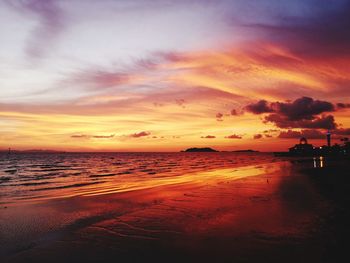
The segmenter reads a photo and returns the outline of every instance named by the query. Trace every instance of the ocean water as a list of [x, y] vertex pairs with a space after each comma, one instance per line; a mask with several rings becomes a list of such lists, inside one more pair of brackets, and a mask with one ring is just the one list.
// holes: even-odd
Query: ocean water
[[197, 177], [195, 173], [225, 168], [235, 168], [255, 165], [277, 161], [273, 155], [268, 153], [244, 153], [219, 152], [215, 153], [10, 153], [0, 153], [0, 204], [33, 201], [82, 195], [95, 195], [122, 192], [153, 187], [173, 183], [184, 183]]

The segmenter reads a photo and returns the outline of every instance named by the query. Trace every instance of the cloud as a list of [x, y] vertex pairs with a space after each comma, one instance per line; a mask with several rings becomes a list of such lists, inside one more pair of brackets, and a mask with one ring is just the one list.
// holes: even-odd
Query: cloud
[[113, 138], [115, 135], [113, 134], [109, 135], [96, 135], [92, 136], [92, 138], [103, 139]]
[[223, 114], [219, 112], [216, 114], [216, 120], [219, 121], [223, 121], [223, 120], [222, 117], [223, 119]]
[[162, 107], [165, 105], [163, 103], [153, 102], [154, 107]]
[[324, 129], [334, 129], [338, 126], [335, 122], [334, 117], [333, 115], [324, 115], [320, 117], [315, 117], [311, 120], [290, 120], [284, 116], [283, 115], [275, 114], [271, 114], [267, 116], [266, 116], [264, 120], [265, 123], [269, 122], [274, 123], [277, 127], [282, 128], [303, 128]]
[[261, 100], [255, 103], [249, 104], [245, 107], [245, 110], [254, 114], [258, 114], [267, 113], [273, 112], [273, 111], [269, 104], [266, 100]]
[[276, 129], [270, 129], [268, 130], [264, 130], [263, 133], [274, 133], [280, 131]]
[[326, 112], [331, 112], [335, 110], [334, 104], [326, 101], [315, 100], [309, 97], [302, 97], [297, 99], [292, 102], [276, 102], [270, 103], [265, 100], [261, 100], [256, 103], [249, 104], [244, 108], [248, 111], [254, 114], [270, 113], [275, 112], [286, 117], [289, 120], [301, 120], [305, 119], [309, 120], [313, 119], [317, 115]]
[[346, 135], [344, 136], [350, 135], [350, 128], [341, 128], [337, 129], [331, 132], [334, 134], [339, 135]]
[[64, 81], [63, 85], [73, 85], [82, 86], [86, 89], [90, 90], [103, 91], [103, 89], [107, 89], [115, 87], [120, 87], [127, 84], [131, 85], [138, 81], [139, 76], [135, 72], [131, 72], [127, 73], [123, 72], [98, 69], [90, 68], [92, 69], [87, 69], [76, 72], [71, 75], [68, 79]]
[[234, 134], [227, 136], [224, 138], [231, 139], [242, 139], [242, 136]]
[[232, 109], [228, 115], [234, 116], [238, 116], [244, 114], [244, 111], [240, 110], [242, 111], [238, 111], [237, 109]]
[[238, 114], [237, 110], [236, 109], [232, 109], [230, 113], [232, 116], [237, 116]]
[[20, 12], [24, 12], [26, 14], [34, 15], [38, 19], [39, 23], [32, 33], [28, 41], [25, 51], [29, 58], [41, 58], [52, 46], [59, 35], [62, 32], [65, 25], [64, 20], [63, 13], [61, 9], [58, 5], [56, 0], [27, 0], [25, 1], [14, 1], [8, 2], [13, 8]]
[[209, 139], [213, 139], [217, 137], [212, 135], [208, 135], [206, 136], [201, 136], [201, 138]]
[[96, 87], [106, 88], [111, 87], [118, 86], [122, 84], [125, 84], [131, 81], [132, 77], [133, 76], [124, 73], [114, 72], [100, 71], [96, 71], [98, 72], [92, 72], [83, 74], [87, 77], [86, 81], [90, 83], [95, 83]]
[[338, 109], [341, 109], [350, 108], [350, 103], [337, 103], [336, 105]]
[[185, 104], [184, 106], [185, 103], [185, 100], [183, 99], [177, 99], [176, 98], [175, 103], [181, 107], [185, 108]]
[[288, 139], [290, 138], [297, 139], [303, 137], [307, 138], [308, 139], [324, 139], [326, 135], [320, 131], [318, 130], [312, 130], [308, 129], [308, 130], [295, 131], [291, 130], [285, 131], [281, 131], [279, 135], [278, 134], [278, 138], [284, 138]]
[[271, 113], [264, 117], [264, 122], [266, 123], [270, 122], [275, 124], [278, 128], [304, 128], [327, 129], [335, 129], [337, 126], [333, 115], [326, 115], [318, 116], [323, 113], [335, 111], [335, 106], [330, 102], [318, 100], [308, 97], [302, 97], [290, 102], [273, 102], [271, 103], [265, 100], [261, 100], [256, 103], [249, 104], [244, 108], [248, 111], [255, 114]]
[[345, 56], [350, 55], [349, 44], [350, 46], [350, 36], [347, 29], [350, 28], [350, 18], [349, 20], [350, 5], [349, 1], [333, 1], [331, 7], [327, 1], [317, 1], [317, 7], [315, 7], [315, 3], [305, 8], [304, 12], [310, 12], [305, 16], [293, 16], [283, 15], [274, 23], [259, 23], [247, 25], [260, 33], [264, 34], [263, 38], [271, 39], [278, 43], [287, 47], [302, 56], [317, 57], [324, 57]]
[[142, 132], [131, 134], [128, 136], [134, 138], [138, 138], [151, 135], [151, 133], [146, 131], [142, 131]]
[[261, 134], [256, 134], [252, 137], [255, 139], [260, 139], [264, 136]]
[[290, 103], [277, 102], [270, 104], [273, 111], [285, 116], [290, 120], [305, 120], [305, 119], [309, 120], [314, 119], [316, 115], [326, 112], [331, 112], [335, 110], [335, 108], [333, 104], [329, 102], [325, 101], [315, 100], [309, 97], [302, 97], [297, 99]]
[[[278, 138], [285, 139], [299, 139], [302, 137], [304, 137], [308, 139], [325, 139], [326, 137], [326, 133], [316, 129], [307, 129], [298, 131], [290, 130], [292, 129], [285, 131], [281, 131], [278, 136]], [[350, 128], [342, 128], [340, 129], [334, 129], [332, 132], [332, 138], [337, 139], [343, 138], [341, 137], [350, 135]]]
[[109, 139], [114, 137], [115, 136], [114, 134], [108, 135], [94, 135], [78, 134], [74, 134], [76, 135], [71, 135], [71, 138], [80, 139], [88, 139], [92, 138], [99, 139]]
[[71, 135], [71, 138], [78, 138], [76, 139], [83, 138], [89, 138], [89, 136], [84, 134], [74, 134], [76, 135]]

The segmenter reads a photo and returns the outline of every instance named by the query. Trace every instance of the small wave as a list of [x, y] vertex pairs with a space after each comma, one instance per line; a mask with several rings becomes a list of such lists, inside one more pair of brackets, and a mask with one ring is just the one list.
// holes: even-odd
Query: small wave
[[51, 182], [43, 181], [45, 182], [34, 182], [26, 183], [18, 184], [18, 186], [30, 186], [43, 185], [53, 183]]
[[45, 169], [47, 168], [38, 170], [37, 171], [47, 172], [54, 171], [60, 171], [73, 170], [70, 168], [66, 167], [62, 168], [64, 167], [59, 167], [57, 168], [51, 168]]
[[115, 162], [111, 164], [115, 165], [125, 165], [127, 163], [121, 162]]
[[35, 180], [40, 180], [44, 178], [53, 177], [54, 177], [61, 174], [62, 173], [56, 172], [52, 173], [40, 174], [36, 174], [35, 176], [33, 176]]
[[0, 183], [9, 181], [11, 178], [12, 177], [0, 177]]
[[127, 170], [129, 171], [125, 171], [117, 173], [117, 175], [120, 175], [131, 174], [131, 171]]
[[143, 169], [139, 171], [143, 172], [152, 172], [154, 170], [152, 169]]
[[105, 177], [114, 176], [118, 174], [112, 173], [108, 173], [106, 174], [95, 174], [88, 176], [93, 178], [96, 177]]
[[13, 174], [17, 173], [17, 169], [7, 169], [9, 170], [4, 170], [5, 173]]
[[77, 176], [82, 174], [82, 172], [73, 172], [75, 173], [70, 173], [67, 175], [72, 176]]
[[33, 191], [38, 191], [51, 190], [60, 189], [71, 188], [80, 187], [84, 186], [97, 184], [102, 183], [104, 182], [102, 181], [100, 182], [92, 182], [80, 183], [69, 185], [60, 186], [50, 187], [36, 189], [30, 190]]

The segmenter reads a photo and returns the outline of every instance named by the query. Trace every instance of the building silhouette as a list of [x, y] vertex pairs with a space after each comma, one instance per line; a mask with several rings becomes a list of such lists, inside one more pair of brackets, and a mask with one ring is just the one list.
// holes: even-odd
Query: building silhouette
[[331, 134], [329, 129], [326, 135], [327, 137], [327, 146], [330, 147], [331, 147]]
[[297, 144], [294, 146], [290, 148], [289, 147], [289, 152], [296, 155], [301, 155], [312, 154], [314, 150], [314, 146], [313, 145], [308, 143], [307, 139], [304, 137], [302, 137], [299, 142], [299, 144]]
[[341, 139], [343, 145], [336, 144], [332, 145], [331, 142], [331, 133], [329, 130], [326, 134], [326, 145], [318, 147], [313, 146], [313, 145], [308, 143], [307, 139], [304, 137], [302, 137], [299, 142], [300, 143], [288, 149], [290, 150], [286, 153], [277, 153], [277, 155], [282, 156], [350, 156], [350, 143], [348, 138]]

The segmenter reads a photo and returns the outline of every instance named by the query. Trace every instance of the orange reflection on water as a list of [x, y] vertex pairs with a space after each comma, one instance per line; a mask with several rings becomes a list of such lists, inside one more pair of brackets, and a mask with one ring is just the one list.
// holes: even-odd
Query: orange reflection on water
[[323, 168], [324, 166], [324, 157], [322, 156], [318, 157], [313, 157], [313, 168]]
[[[117, 180], [79, 189], [62, 189], [56, 191], [56, 195], [77, 197], [35, 204], [35, 209], [29, 205], [26, 210], [22, 207], [0, 211], [7, 216], [4, 221], [8, 228], [23, 223], [23, 218], [32, 218], [24, 223], [33, 226], [25, 227], [29, 231], [44, 228], [46, 224], [37, 224], [38, 220], [51, 223], [50, 228], [42, 230], [49, 232], [64, 225], [74, 225], [75, 229], [72, 241], [78, 243], [88, 237], [87, 249], [92, 249], [97, 244], [102, 244], [106, 249], [118, 243], [122, 249], [133, 251], [135, 247], [146, 247], [152, 242], [175, 248], [185, 248], [193, 251], [205, 251], [214, 247], [222, 249], [229, 254], [240, 245], [247, 246], [261, 242], [270, 246], [272, 241], [277, 243], [300, 238], [306, 235], [305, 226], [312, 226], [313, 214], [322, 215], [315, 203], [319, 197], [306, 177], [295, 175], [290, 163], [281, 162], [254, 166], [250, 166], [191, 173], [175, 176], [143, 178], [131, 177], [122, 177]], [[88, 227], [85, 226], [86, 221], [81, 219], [88, 219]]]
[[269, 172], [274, 172], [279, 170], [279, 165], [264, 165], [260, 166], [252, 166], [242, 167], [238, 169], [222, 169], [204, 172], [184, 174], [179, 176], [160, 178], [155, 177], [148, 180], [129, 181], [129, 180], [121, 182], [117, 184], [115, 182], [111, 182], [95, 187], [88, 187], [82, 191], [73, 192], [72, 195], [94, 196], [97, 195], [117, 193], [140, 190], [169, 185], [192, 184], [201, 185], [226, 180], [226, 181], [237, 180], [248, 177], [255, 176]]
[[114, 177], [110, 180], [85, 185], [83, 179], [74, 182], [78, 185], [84, 185], [79, 187], [72, 187], [53, 189], [40, 191], [35, 195], [21, 199], [21, 202], [26, 201], [30, 202], [73, 197], [78, 196], [86, 196], [84, 197], [112, 194], [131, 192], [161, 187], [179, 185], [179, 187], [186, 185], [197, 187], [205, 185], [210, 185], [224, 181], [228, 182], [246, 178], [275, 172], [281, 169], [279, 163], [271, 163], [273, 164], [254, 165], [236, 168], [217, 169], [208, 171], [198, 172], [185, 172], [181, 175], [167, 175], [149, 176], [146, 178], [143, 176], [124, 176]]

